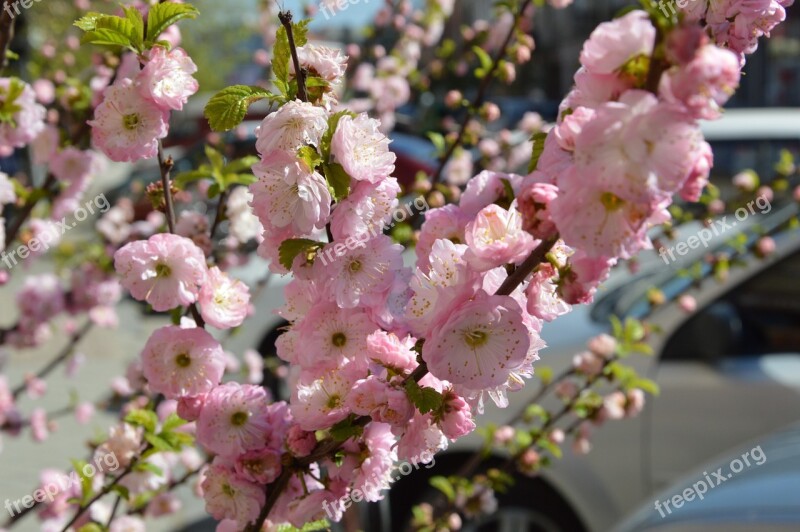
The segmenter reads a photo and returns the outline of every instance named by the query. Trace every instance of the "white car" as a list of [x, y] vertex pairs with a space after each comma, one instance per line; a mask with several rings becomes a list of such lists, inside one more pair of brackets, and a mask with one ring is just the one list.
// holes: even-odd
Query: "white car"
[[[574, 354], [585, 349], [586, 340], [609, 329], [609, 315], [642, 317], [651, 310], [645, 293], [653, 284], [663, 290], [669, 301], [647, 318], [663, 332], [650, 340], [656, 356], [631, 358], [639, 373], [655, 380], [662, 390], [659, 398], [649, 398], [645, 411], [637, 418], [597, 429], [592, 437], [593, 451], [585, 456], [567, 455], [533, 479], [519, 477], [517, 486], [500, 498], [500, 510], [479, 528], [483, 530], [606, 531], [645, 498], [720, 451], [800, 419], [796, 406], [800, 394], [800, 232], [778, 230], [785, 221], [798, 214], [795, 204], [749, 215], [708, 242], [708, 248], [717, 249], [738, 234], [747, 234], [751, 244], [759, 231], [777, 231], [778, 252], [764, 261], [747, 252], [739, 257], [744, 264], [732, 270], [728, 282], [720, 284], [707, 273], [689, 291], [697, 301], [698, 312], [689, 316], [671, 301], [694, 282], [680, 272], [708, 251], [702, 246], [672, 261], [649, 251], [640, 258], [640, 271], [635, 276], [622, 269], [614, 272], [591, 306], [577, 307], [573, 312], [544, 326], [543, 336], [548, 345], [539, 363], [553, 368], [558, 373], [569, 366]], [[482, 445], [477, 435], [462, 439], [437, 457], [435, 468], [422, 469], [396, 483], [388, 499], [370, 510], [369, 529], [403, 529], [411, 514], [410, 507], [430, 492], [429, 476], [454, 474], [465, 459]], [[711, 145], [729, 142], [734, 154], [751, 139], [753, 143], [800, 139], [800, 112], [780, 110], [772, 112], [729, 111], [721, 121], [703, 125]], [[284, 322], [273, 312], [283, 303], [282, 289], [288, 279], [273, 275], [268, 288], [254, 301], [261, 328], [245, 327], [226, 346], [235, 353], [255, 347], [265, 356], [274, 356], [274, 343]], [[508, 409], [489, 408], [478, 424], [502, 424], [533, 396], [535, 385], [511, 395]], [[233, 274], [253, 283], [266, 271], [266, 265], [259, 259]], [[702, 229], [698, 223], [678, 227], [678, 241], [686, 241]], [[282, 381], [265, 381], [277, 394], [287, 397]], [[503, 457], [490, 457], [486, 463], [495, 463]], [[778, 149], [769, 150], [774, 163]]]

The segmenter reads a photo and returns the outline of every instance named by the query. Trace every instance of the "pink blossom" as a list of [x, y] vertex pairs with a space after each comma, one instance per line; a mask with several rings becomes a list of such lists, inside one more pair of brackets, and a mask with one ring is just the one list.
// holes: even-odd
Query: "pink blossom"
[[490, 204], [479, 212], [473, 221], [468, 224], [465, 231], [466, 241], [469, 247], [465, 257], [471, 266], [479, 271], [483, 271], [506, 264], [519, 262], [525, 258], [535, 246], [535, 242], [531, 235], [522, 229], [522, 218], [513, 203], [508, 210], [494, 204]]
[[228, 457], [232, 457], [263, 447], [269, 426], [265, 413], [269, 400], [266, 390], [260, 386], [246, 385], [231, 382], [214, 388], [208, 395], [197, 422], [197, 437], [199, 442], [212, 452]]
[[0, 172], [0, 206], [5, 204], [9, 204], [14, 203], [17, 199], [13, 184], [6, 173]]
[[256, 148], [261, 155], [267, 156], [274, 151], [282, 151], [295, 155], [299, 148], [308, 144], [318, 146], [321, 138], [327, 129], [327, 112], [323, 109], [307, 102], [293, 101], [285, 104], [277, 111], [265, 117], [256, 130]]
[[687, 201], [695, 202], [699, 200], [706, 185], [714, 162], [713, 157], [713, 153], [709, 144], [704, 141], [701, 144], [696, 156], [693, 167], [679, 192], [681, 198]]
[[409, 401], [405, 390], [393, 387], [373, 375], [355, 382], [352, 390], [347, 399], [347, 405], [355, 414], [371, 416], [373, 420], [389, 424], [396, 427], [402, 427], [408, 422], [414, 412], [414, 408]]
[[169, 399], [205, 394], [219, 384], [224, 371], [224, 361], [221, 346], [211, 335], [201, 328], [185, 329], [174, 326], [167, 326], [156, 330], [149, 338], [142, 353], [143, 371], [152, 391], [162, 394]]
[[30, 275], [25, 280], [23, 287], [17, 294], [16, 300], [18, 308], [23, 319], [23, 325], [27, 326], [48, 321], [64, 311], [66, 303], [64, 290], [59, 278], [52, 274]]
[[416, 353], [413, 349], [415, 341], [412, 337], [408, 336], [402, 339], [394, 334], [386, 332], [382, 330], [377, 330], [368, 336], [366, 340], [367, 350], [367, 356], [372, 362], [401, 371], [413, 371], [417, 365], [416, 358]]
[[640, 10], [635, 10], [621, 17], [608, 22], [601, 23], [592, 33], [584, 45], [580, 55], [580, 63], [593, 73], [604, 74], [610, 74], [616, 71], [630, 60], [640, 56], [651, 56], [655, 40], [656, 32], [647, 14]]
[[[0, 156], [6, 157], [12, 154], [15, 148], [21, 148], [32, 142], [45, 128], [44, 120], [46, 112], [45, 108], [36, 102], [36, 95], [32, 87], [16, 78], [0, 78], [0, 101], [9, 108], [13, 110], [12, 121], [0, 123]], [[7, 101], [10, 95], [14, 101]]]
[[322, 373], [317, 372], [301, 375], [296, 384], [292, 394], [291, 411], [294, 418], [302, 429], [312, 431], [326, 428], [343, 419], [349, 415], [349, 409], [345, 407], [347, 398], [356, 380], [361, 377], [361, 373], [349, 365], [343, 368]]
[[658, 93], [667, 101], [677, 103], [684, 106], [692, 117], [699, 119], [717, 119], [721, 113], [721, 108], [739, 85], [740, 67], [738, 56], [729, 50], [709, 44], [700, 48], [692, 61], [685, 65], [675, 66], [662, 75]]
[[555, 234], [557, 230], [551, 218], [548, 208], [550, 202], [558, 196], [558, 188], [548, 183], [527, 183], [523, 185], [517, 200], [517, 206], [522, 216], [522, 225], [523, 229], [538, 239], [549, 238]]
[[424, 453], [434, 454], [439, 450], [447, 447], [448, 441], [438, 426], [434, 423], [430, 414], [421, 415], [417, 412], [411, 420], [406, 426], [398, 442], [397, 451], [398, 455], [398, 459], [412, 461], [419, 458]]
[[603, 333], [592, 338], [587, 342], [587, 346], [592, 353], [607, 359], [611, 358], [617, 350], [617, 342], [615, 338], [607, 334]]
[[200, 84], [191, 76], [197, 71], [197, 67], [185, 51], [179, 47], [168, 51], [165, 47], [155, 46], [151, 50], [146, 64], [136, 79], [136, 85], [142, 97], [154, 101], [161, 109], [181, 110], [189, 97], [197, 92]]
[[104, 467], [104, 471], [113, 471], [114, 460], [106, 461], [105, 457], [111, 455], [116, 456], [117, 467], [125, 468], [129, 465], [132, 458], [138, 453], [141, 446], [143, 429], [134, 427], [126, 423], [114, 426], [109, 429], [109, 438], [95, 450], [94, 462], [98, 464], [112, 464]]
[[92, 137], [95, 145], [111, 159], [120, 162], [127, 162], [156, 157], [158, 146], [158, 140], [164, 138], [168, 131], [169, 111], [160, 108], [153, 102], [140, 96], [131, 78], [124, 78], [105, 89], [103, 102], [95, 109], [95, 119], [88, 122], [92, 129]]
[[503, 181], [507, 181], [514, 191], [517, 191], [522, 180], [521, 176], [514, 174], [506, 174], [498, 172], [483, 171], [469, 181], [459, 201], [459, 206], [463, 212], [468, 215], [473, 216], [505, 195], [505, 185]]
[[178, 416], [187, 421], [195, 421], [197, 420], [204, 405], [206, 396], [204, 393], [203, 395], [193, 396], [194, 397], [185, 396], [179, 397], [177, 401], [177, 408], [176, 412]]
[[149, 302], [156, 311], [163, 312], [181, 305], [189, 305], [197, 300], [200, 288], [207, 280], [207, 271], [204, 254], [192, 241], [184, 237], [168, 234], [157, 234], [144, 241], [137, 241], [126, 245], [115, 253], [115, 269], [122, 277], [122, 285], [129, 290], [134, 298]]
[[40, 408], [37, 408], [32, 411], [30, 418], [30, 423], [33, 439], [37, 442], [44, 442], [49, 436], [49, 432], [47, 415], [44, 409]]
[[[343, 55], [340, 50], [332, 48], [310, 44], [298, 47], [297, 52], [301, 67], [308, 69], [312, 75], [316, 75], [332, 83], [337, 83], [344, 75], [347, 64], [347, 56]], [[292, 62], [290, 62], [290, 69], [293, 74], [294, 67]]]
[[[365, 429], [361, 444], [351, 441], [344, 444], [344, 449], [348, 452], [341, 466], [330, 465], [330, 474], [332, 478], [348, 481], [353, 489], [359, 489], [363, 494], [366, 501], [374, 502], [383, 499], [382, 492], [387, 489], [391, 480], [391, 469], [398, 456], [393, 449], [395, 439], [387, 424], [372, 422]], [[353, 451], [362, 451], [359, 454]]]
[[69, 183], [83, 180], [91, 176], [94, 171], [96, 171], [98, 163], [96, 153], [90, 150], [81, 150], [68, 146], [52, 157], [50, 161], [50, 170], [57, 179]]
[[144, 521], [136, 516], [124, 515], [115, 518], [111, 523], [108, 529], [109, 532], [146, 532], [146, 527]]
[[302, 430], [298, 425], [293, 425], [289, 430], [287, 437], [286, 444], [287, 449], [295, 456], [301, 458], [309, 455], [314, 449], [317, 443], [317, 442], [314, 432]]
[[200, 305], [200, 312], [206, 323], [221, 329], [226, 329], [239, 326], [247, 316], [250, 299], [249, 286], [238, 280], [232, 278], [215, 266], [209, 269], [207, 279], [200, 291], [198, 300]]
[[367, 113], [363, 113], [354, 118], [349, 115], [341, 116], [331, 142], [331, 153], [335, 161], [343, 166], [346, 172], [355, 180], [377, 183], [391, 175], [394, 171], [395, 154], [388, 149], [390, 141], [384, 134], [379, 131], [379, 121], [368, 117]]
[[255, 165], [252, 170], [259, 180], [250, 187], [253, 197], [253, 210], [265, 227], [289, 228], [300, 234], [310, 233], [316, 228], [324, 228], [330, 214], [331, 197], [326, 180], [322, 175], [311, 169], [303, 162], [285, 152], [276, 151]]
[[324, 269], [330, 281], [329, 288], [338, 305], [343, 308], [352, 308], [369, 301], [384, 293], [391, 287], [396, 271], [402, 267], [402, 246], [393, 243], [391, 238], [384, 235], [379, 235], [366, 242], [364, 246], [346, 250], [332, 261], [328, 261]]
[[607, 278], [611, 267], [616, 263], [616, 259], [610, 259], [602, 257], [590, 257], [579, 251], [571, 258], [566, 272], [562, 276], [558, 289], [558, 293], [568, 304], [587, 304], [591, 302], [597, 287]]
[[528, 312], [537, 318], [547, 321], [551, 321], [560, 316], [570, 312], [571, 306], [564, 301], [557, 293], [557, 281], [554, 277], [555, 273], [554, 268], [548, 264], [541, 264], [530, 280], [525, 292], [527, 298], [526, 307]]
[[220, 465], [212, 465], [204, 472], [202, 484], [203, 496], [206, 503], [205, 508], [208, 513], [217, 520], [228, 519], [234, 520], [242, 530], [247, 523], [256, 520], [265, 501], [265, 496], [263, 488], [257, 484], [241, 479], [231, 470]]
[[445, 436], [454, 441], [472, 432], [476, 427], [469, 405], [459, 396], [450, 390], [445, 393], [442, 417], [437, 421], [440, 427]]
[[417, 265], [422, 271], [427, 272], [429, 267], [429, 256], [436, 241], [440, 239], [447, 239], [456, 244], [465, 244], [465, 229], [470, 217], [459, 207], [450, 203], [442, 207], [429, 210], [425, 212], [425, 221], [422, 225], [416, 247]]
[[171, 515], [176, 513], [182, 508], [182, 502], [177, 496], [168, 492], [161, 493], [152, 498], [147, 504], [146, 515], [150, 517], [159, 517]]
[[237, 474], [242, 479], [259, 484], [265, 485], [271, 483], [280, 475], [282, 468], [280, 454], [272, 449], [264, 448], [250, 451], [239, 456], [234, 463], [234, 467]]
[[697, 307], [697, 303], [694, 297], [688, 294], [682, 294], [678, 299], [678, 305], [683, 311], [687, 313], [694, 313]]
[[301, 323], [297, 325], [297, 330], [303, 340], [303, 346], [296, 361], [302, 368], [335, 369], [347, 362], [358, 361], [360, 366], [366, 367], [366, 337], [377, 329], [365, 312], [359, 309], [342, 309], [331, 303], [320, 302], [314, 306]]
[[397, 198], [400, 193], [400, 186], [395, 178], [384, 178], [376, 184], [365, 181], [355, 183], [353, 189], [349, 195], [338, 203], [332, 214], [331, 221], [331, 231], [335, 240], [344, 240], [351, 236], [360, 240], [370, 238], [375, 235], [381, 234], [391, 221], [392, 215], [399, 203]]
[[521, 310], [517, 302], [507, 296], [491, 296], [480, 290], [473, 299], [453, 309], [448, 320], [434, 331], [423, 348], [423, 357], [427, 363], [430, 371], [436, 377], [473, 390], [480, 390], [505, 383], [511, 371], [525, 360], [531, 341], [523, 324]]

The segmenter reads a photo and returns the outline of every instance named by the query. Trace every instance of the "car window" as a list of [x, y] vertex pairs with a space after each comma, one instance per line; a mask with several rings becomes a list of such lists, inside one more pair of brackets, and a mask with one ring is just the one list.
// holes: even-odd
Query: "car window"
[[744, 283], [732, 288], [727, 294], [706, 307], [682, 325], [667, 342], [662, 354], [662, 360], [698, 360], [711, 362], [738, 357], [785, 353], [800, 353], [800, 265], [800, 251], [795, 253], [766, 268]]

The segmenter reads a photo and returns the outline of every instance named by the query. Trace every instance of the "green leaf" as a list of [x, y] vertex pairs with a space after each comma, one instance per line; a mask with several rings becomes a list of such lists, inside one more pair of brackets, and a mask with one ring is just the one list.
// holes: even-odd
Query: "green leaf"
[[16, 127], [14, 116], [23, 108], [17, 104], [17, 100], [24, 90], [25, 86], [23, 82], [15, 77], [11, 77], [9, 83], [8, 89], [0, 87], [0, 99], [2, 99], [2, 105], [0, 105], [0, 123], [9, 123], [12, 127]]
[[244, 120], [249, 106], [253, 103], [265, 98], [274, 99], [275, 95], [266, 89], [255, 86], [236, 85], [223, 89], [210, 99], [205, 108], [204, 113], [212, 130], [219, 132], [229, 130], [237, 126]]
[[184, 190], [188, 184], [192, 183], [192, 182], [204, 179], [212, 179], [213, 177], [209, 167], [205, 170], [201, 169], [187, 171], [179, 173], [174, 177], [173, 182], [177, 188]]
[[226, 188], [229, 188], [233, 185], [243, 185], [248, 186], [258, 181], [258, 179], [252, 174], [240, 173], [242, 174], [226, 174], [225, 177]]
[[478, 46], [473, 46], [472, 49], [478, 58], [482, 69], [486, 70], [488, 72], [491, 68], [493, 61], [490, 55], [484, 50]]
[[622, 340], [623, 336], [623, 327], [621, 322], [616, 315], [611, 315], [610, 318], [614, 338], [618, 340]]
[[156, 4], [149, 9], [148, 20], [147, 34], [146, 38], [148, 42], [153, 42], [170, 26], [185, 18], [195, 19], [200, 13], [192, 4], [181, 4], [169, 2]]
[[205, 153], [206, 157], [209, 161], [213, 170], [220, 172], [225, 165], [224, 160], [224, 156], [218, 151], [211, 146], [207, 144], [204, 148]]
[[290, 55], [291, 55], [287, 34], [285, 29], [282, 25], [276, 32], [276, 40], [273, 46], [272, 69], [273, 74], [280, 83], [276, 85], [286, 97], [288, 94], [288, 79]]
[[235, 160], [229, 163], [222, 168], [222, 171], [227, 174], [230, 173], [240, 173], [245, 170], [250, 170], [252, 166], [260, 160], [258, 156], [247, 156], [242, 158]]
[[150, 472], [158, 476], [163, 476], [164, 474], [162, 469], [151, 463], [147, 462], [138, 462], [134, 468], [135, 471]]
[[104, 528], [99, 524], [94, 522], [90, 522], [82, 526], [78, 530], [78, 532], [104, 532]]
[[645, 332], [644, 328], [640, 321], [630, 317], [625, 320], [624, 330], [624, 334], [623, 336], [626, 343], [634, 343], [638, 342], [644, 338]]
[[441, 133], [435, 132], [428, 132], [427, 135], [433, 144], [436, 150], [437, 155], [445, 154], [446, 146], [446, 142], [444, 137]]
[[351, 183], [351, 178], [340, 164], [336, 163], [324, 164], [324, 172], [333, 197], [338, 202], [345, 198], [349, 195]]
[[128, 488], [119, 484], [114, 484], [111, 489], [111, 490], [119, 495], [123, 500], [128, 501], [130, 498], [130, 494]]
[[187, 421], [181, 418], [176, 414], [172, 412], [164, 421], [162, 425], [162, 432], [170, 432], [188, 423]]
[[660, 392], [659, 386], [653, 381], [649, 379], [643, 378], [635, 379], [630, 383], [630, 388], [638, 388], [647, 393], [654, 396], [658, 396]]
[[207, 191], [207, 198], [212, 199], [220, 195], [221, 191], [222, 191], [220, 183], [214, 181], [209, 187]]
[[91, 31], [97, 28], [97, 21], [101, 18], [109, 16], [103, 13], [95, 12], [90, 12], [85, 15], [72, 24], [84, 31]]
[[408, 380], [405, 385], [406, 392], [411, 402], [416, 406], [420, 413], [424, 414], [440, 409], [443, 403], [443, 398], [442, 394], [432, 388], [426, 387], [421, 387], [415, 380]]
[[88, 502], [91, 498], [93, 494], [93, 489], [92, 480], [84, 471], [84, 467], [88, 465], [88, 463], [82, 460], [72, 460], [71, 462], [76, 473], [79, 476], [81, 484], [81, 493], [82, 491], [81, 499], [82, 503]]
[[317, 151], [313, 146], [306, 145], [299, 148], [297, 153], [297, 157], [307, 165], [309, 169], [313, 171], [322, 162], [322, 158]]
[[165, 452], [169, 453], [170, 452], [177, 450], [171, 445], [163, 438], [154, 434], [145, 434], [143, 438], [149, 442], [153, 447], [156, 451]]
[[313, 240], [299, 238], [301, 239], [289, 239], [282, 242], [279, 249], [279, 262], [288, 270], [290, 270], [295, 257], [301, 253], [306, 253], [323, 247], [322, 243]]
[[147, 433], [151, 433], [155, 432], [158, 421], [157, 415], [153, 411], [140, 409], [136, 409], [128, 413], [125, 418], [124, 421], [130, 424], [143, 427]]
[[141, 11], [134, 7], [123, 7], [126, 16], [126, 20], [130, 22], [132, 30], [129, 36], [134, 47], [135, 48], [140, 51], [144, 49], [143, 42], [144, 44], [144, 23]]
[[352, 117], [356, 116], [350, 111], [344, 110], [333, 114], [328, 120], [328, 128], [321, 139], [319, 149], [325, 162], [330, 161], [330, 149], [333, 136], [341, 118], [346, 115]]
[[543, 151], [547, 133], [543, 132], [534, 133], [531, 139], [533, 143], [531, 160], [529, 164], [528, 171], [529, 173], [535, 171], [538, 164], [539, 159]]
[[308, 26], [312, 19], [305, 19], [293, 24], [292, 23], [293, 35], [294, 40], [297, 47], [307, 44], [308, 40], [307, 41]]
[[356, 416], [352, 413], [349, 417], [333, 425], [330, 430], [330, 434], [332, 438], [337, 441], [345, 441], [353, 437], [359, 436], [363, 432], [363, 428], [361, 425], [355, 424]]
[[449, 479], [443, 476], [438, 475], [432, 477], [429, 481], [430, 485], [441, 492], [447, 497], [448, 501], [453, 502], [456, 497], [456, 493], [454, 488], [452, 484]]

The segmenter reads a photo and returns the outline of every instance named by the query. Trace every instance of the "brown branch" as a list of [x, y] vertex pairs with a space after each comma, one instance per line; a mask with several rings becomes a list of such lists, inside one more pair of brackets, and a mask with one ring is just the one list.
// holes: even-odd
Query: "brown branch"
[[10, 7], [8, 4], [8, 0], [3, 1], [2, 11], [0, 14], [0, 55], [0, 70], [5, 69], [8, 64], [8, 58], [7, 53], [14, 35], [14, 27], [16, 18], [11, 13]]
[[[31, 196], [26, 201], [20, 212], [13, 223], [8, 229], [6, 235], [6, 242], [4, 251], [8, 251], [11, 247], [18, 234], [25, 222], [30, 216], [40, 199], [49, 195], [53, 186], [57, 182], [53, 174], [48, 174], [46, 179], [40, 189], [35, 189], [31, 192]], [[37, 190], [42, 192], [37, 194]]]
[[293, 33], [292, 23], [293, 17], [291, 11], [280, 11], [278, 17], [286, 32], [296, 77], [297, 85], [297, 98], [304, 102], [308, 101], [305, 78], [305, 73], [302, 69], [300, 64]]

